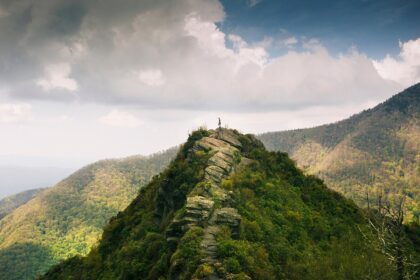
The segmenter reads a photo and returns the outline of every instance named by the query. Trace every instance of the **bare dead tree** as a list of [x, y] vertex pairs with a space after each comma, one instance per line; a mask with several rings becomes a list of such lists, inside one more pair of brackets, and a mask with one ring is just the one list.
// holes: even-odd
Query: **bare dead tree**
[[372, 209], [369, 192], [366, 188], [366, 195], [368, 210], [368, 222], [373, 233], [377, 238], [378, 244], [378, 248], [388, 259], [391, 263], [395, 265], [397, 280], [406, 280], [413, 279], [418, 272], [419, 265], [418, 261], [413, 261], [413, 257], [407, 244], [407, 239], [405, 235], [404, 216], [405, 218], [404, 208], [405, 200], [405, 196], [401, 195], [397, 196], [392, 200], [385, 197], [382, 188], [377, 191], [376, 204]]

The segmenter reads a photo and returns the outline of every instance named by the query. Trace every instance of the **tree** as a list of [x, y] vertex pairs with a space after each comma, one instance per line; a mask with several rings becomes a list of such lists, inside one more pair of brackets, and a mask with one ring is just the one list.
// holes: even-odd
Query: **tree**
[[368, 222], [373, 234], [378, 237], [376, 247], [384, 254], [385, 254], [390, 262], [395, 265], [397, 280], [403, 280], [414, 279], [415, 275], [418, 275], [418, 268], [420, 264], [416, 261], [414, 261], [413, 253], [409, 245], [408, 237], [406, 238], [404, 221], [405, 215], [404, 209], [405, 199], [405, 195], [395, 195], [391, 198], [385, 196], [383, 188], [379, 188], [377, 191], [377, 196], [376, 205], [371, 205], [371, 202], [368, 191], [366, 191], [366, 196], [368, 211]]

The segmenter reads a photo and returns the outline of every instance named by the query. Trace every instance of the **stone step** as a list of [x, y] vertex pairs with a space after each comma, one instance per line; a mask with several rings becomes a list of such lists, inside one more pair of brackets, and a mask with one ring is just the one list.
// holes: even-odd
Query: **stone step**
[[205, 257], [207, 258], [201, 259], [201, 263], [207, 263], [213, 265], [217, 263], [219, 261], [214, 258], [210, 257]]
[[237, 148], [241, 148], [242, 146], [241, 142], [238, 140], [238, 136], [233, 133], [232, 131], [226, 129], [222, 129], [216, 133], [218, 138], [219, 139]]
[[213, 253], [217, 252], [217, 246], [209, 246], [205, 248], [205, 251], [208, 252], [215, 252]]
[[184, 215], [184, 217], [188, 217], [199, 218], [200, 220], [204, 220], [208, 218], [209, 216], [209, 211], [201, 210], [197, 210], [187, 209]]
[[213, 208], [214, 202], [214, 201], [210, 199], [203, 196], [190, 196], [192, 197], [187, 197], [186, 209], [190, 209], [209, 210]]
[[213, 274], [209, 275], [207, 279], [210, 280], [221, 280], [221, 278], [219, 278], [217, 274]]
[[216, 182], [217, 185], [219, 185], [222, 179], [226, 177], [226, 175], [224, 171], [220, 167], [214, 166], [210, 166], [205, 169], [205, 179]]
[[210, 246], [211, 246], [215, 247], [217, 244], [217, 242], [213, 241], [205, 241], [204, 243], [204, 240], [201, 244], [203, 245], [200, 247], [205, 248], [206, 248]]
[[219, 152], [209, 159], [209, 163], [212, 165], [216, 166], [224, 170], [224, 172], [228, 174], [231, 172], [233, 163], [233, 160], [228, 161], [226, 160], [227, 158], [223, 153]]
[[203, 241], [203, 243], [209, 244], [212, 243], [216, 244], [216, 242], [215, 238], [210, 235], [211, 236], [204, 236]]

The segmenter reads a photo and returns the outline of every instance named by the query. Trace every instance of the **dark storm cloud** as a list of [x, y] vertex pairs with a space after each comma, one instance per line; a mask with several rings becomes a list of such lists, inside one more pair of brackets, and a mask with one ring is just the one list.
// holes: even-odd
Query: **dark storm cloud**
[[[44, 75], [44, 69], [48, 64], [61, 63], [66, 63], [72, 66], [72, 75], [89, 90], [96, 92], [100, 90], [102, 95], [106, 95], [107, 90], [101, 89], [103, 84], [109, 80], [109, 76], [100, 76], [100, 74], [113, 74], [113, 69], [100, 69], [100, 67], [116, 67], [127, 68], [127, 64], [134, 63], [140, 63], [144, 60], [151, 60], [146, 57], [140, 58], [141, 55], [133, 53], [133, 49], [124, 51], [131, 53], [118, 53], [115, 40], [122, 40], [134, 32], [131, 24], [135, 17], [142, 14], [151, 13], [160, 18], [146, 22], [140, 28], [145, 30], [145, 41], [155, 27], [157, 33], [161, 32], [162, 24], [169, 24], [170, 20], [180, 23], [187, 12], [194, 12], [196, 5], [187, 1], [175, 1], [171, 3], [164, 1], [64, 1], [47, 0], [35, 1], [28, 0], [8, 1], [2, 0], [0, 4], [0, 35], [2, 39], [0, 45], [0, 85], [10, 89], [12, 95], [21, 97], [52, 98], [63, 98], [62, 91], [55, 94], [43, 94], [42, 89], [35, 87], [33, 82]], [[133, 42], [140, 52], [145, 43], [140, 42]], [[217, 11], [220, 6], [215, 5], [210, 1], [203, 1], [208, 3], [201, 6], [215, 6]], [[119, 61], [110, 62], [106, 60], [116, 56]], [[89, 97], [89, 93], [84, 93], [80, 98]], [[208, 10], [210, 18], [215, 9]], [[115, 38], [116, 32], [120, 32], [120, 38]], [[85, 77], [89, 77], [92, 82], [86, 81]], [[154, 46], [145, 46], [149, 49]], [[97, 86], [92, 85], [97, 82]]]
[[52, 32], [57, 34], [58, 36], [63, 35], [70, 35], [74, 34], [79, 31], [81, 24], [86, 12], [85, 8], [78, 3], [69, 3], [61, 7], [60, 7], [55, 11], [53, 16], [49, 24], [49, 28]]
[[[51, 44], [56, 43], [63, 43], [79, 31], [85, 12], [80, 3], [61, 3], [58, 1], [0, 1], [0, 8], [3, 12], [0, 18], [0, 34], [1, 38], [0, 45], [0, 81], [8, 87], [15, 88], [24, 88], [26, 91], [26, 84], [35, 79], [42, 73], [43, 63], [55, 57], [57, 53], [50, 51]], [[36, 94], [36, 89], [32, 91]]]

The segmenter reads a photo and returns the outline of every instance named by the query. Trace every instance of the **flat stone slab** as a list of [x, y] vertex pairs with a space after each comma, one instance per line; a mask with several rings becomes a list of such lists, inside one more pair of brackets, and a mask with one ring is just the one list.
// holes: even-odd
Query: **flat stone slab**
[[231, 149], [233, 148], [230, 144], [226, 142], [215, 138], [209, 137], [204, 137], [198, 141], [197, 142], [196, 144], [201, 147], [208, 150], [211, 149], [211, 150], [228, 149], [230, 148]]
[[220, 132], [215, 133], [218, 135], [218, 139], [220, 139], [228, 143], [237, 148], [241, 148], [242, 146], [241, 142], [239, 141], [237, 136], [233, 131], [226, 129], [221, 129]]
[[231, 172], [232, 168], [232, 163], [226, 161], [221, 157], [217, 156], [220, 154], [223, 154], [219, 152], [216, 155], [209, 159], [209, 163], [212, 165], [216, 166], [224, 170], [224, 172], [229, 173]]
[[209, 210], [213, 208], [214, 202], [214, 201], [203, 196], [193, 196], [191, 197], [187, 197], [187, 201], [186, 206], [187, 209], [202, 210]]
[[236, 211], [238, 209], [225, 207], [226, 208], [221, 208], [216, 210], [214, 214], [216, 217], [216, 223], [219, 224], [227, 224], [232, 226], [236, 226], [239, 225], [241, 218], [240, 214]]

